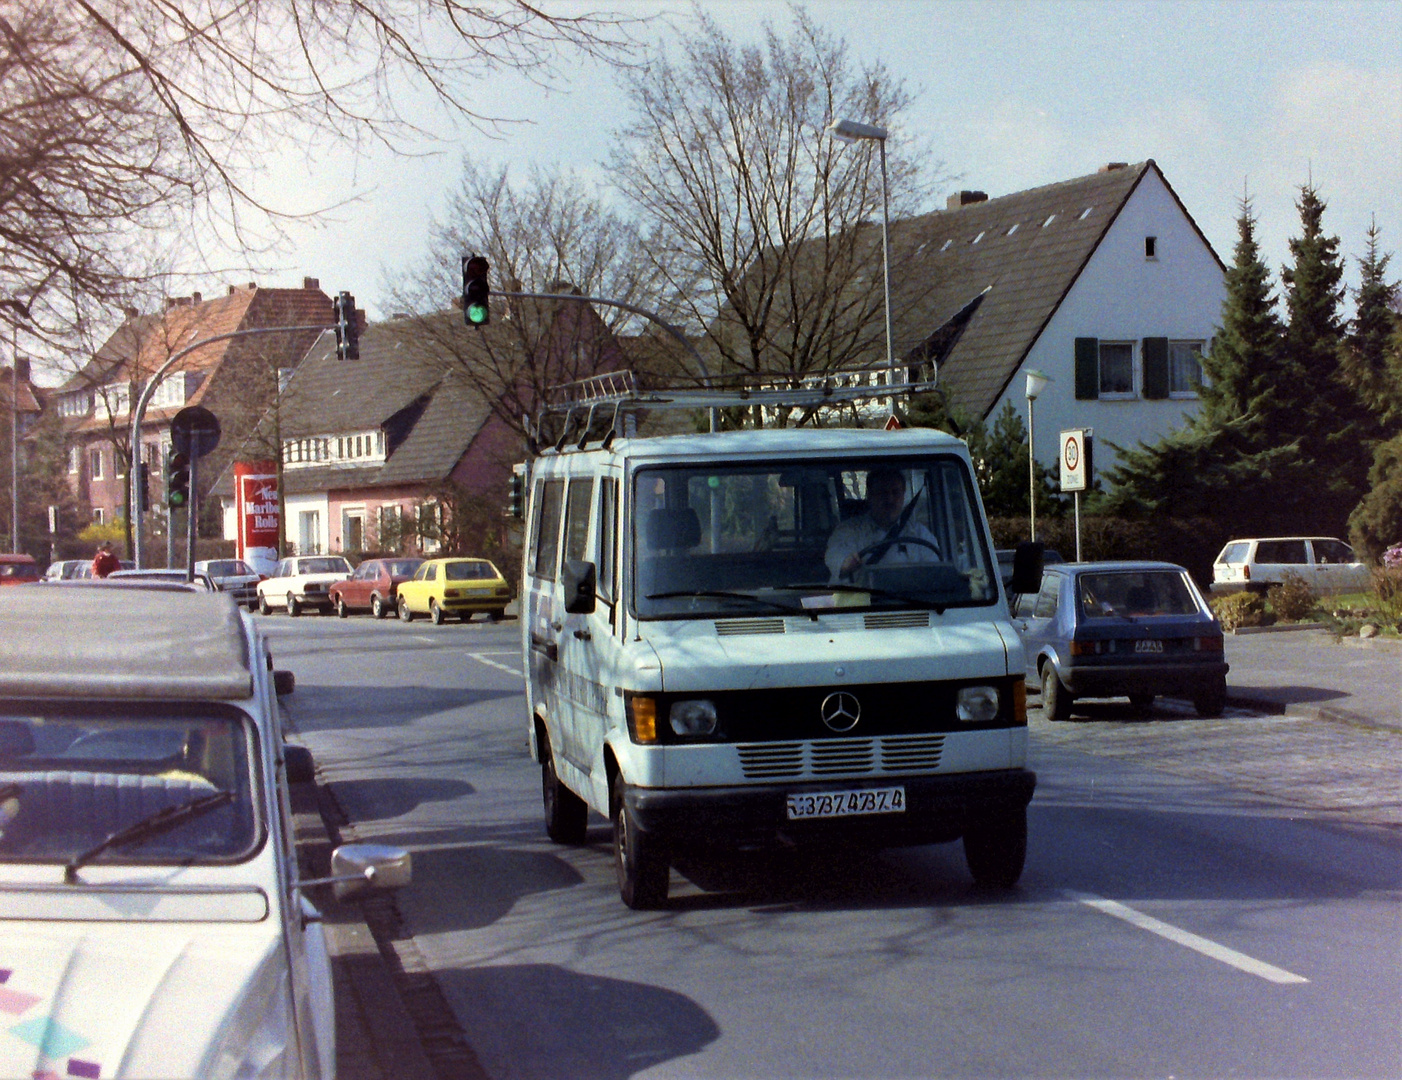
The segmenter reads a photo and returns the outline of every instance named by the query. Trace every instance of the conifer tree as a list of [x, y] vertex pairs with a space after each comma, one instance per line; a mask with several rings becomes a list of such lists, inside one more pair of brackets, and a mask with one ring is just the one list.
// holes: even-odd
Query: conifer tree
[[1268, 534], [1294, 529], [1302, 483], [1298, 440], [1285, 435], [1281, 415], [1287, 406], [1282, 396], [1284, 359], [1282, 326], [1276, 314], [1270, 272], [1262, 259], [1256, 237], [1256, 219], [1249, 199], [1242, 199], [1233, 264], [1226, 273], [1222, 322], [1203, 361], [1205, 379], [1200, 393], [1201, 407], [1189, 423], [1152, 445], [1141, 443], [1133, 449], [1115, 446], [1120, 460], [1105, 475], [1110, 490], [1098, 506], [1109, 512], [1127, 516], [1192, 517], [1208, 512], [1228, 522], [1238, 535]]
[[1297, 438], [1311, 477], [1302, 492], [1300, 529], [1341, 536], [1347, 524], [1347, 514], [1368, 489], [1367, 477], [1374, 443], [1370, 414], [1346, 379], [1342, 366], [1345, 324], [1340, 308], [1345, 294], [1338, 236], [1326, 236], [1322, 219], [1327, 206], [1311, 183], [1304, 185], [1297, 203], [1303, 232], [1288, 244], [1295, 263], [1282, 269], [1288, 320], [1285, 335], [1285, 377], [1280, 381], [1283, 401], [1278, 437], [1281, 442]]
[[1360, 283], [1354, 293], [1355, 315], [1348, 328], [1341, 365], [1342, 374], [1359, 398], [1376, 416], [1380, 424], [1395, 428], [1402, 423], [1402, 371], [1389, 368], [1389, 346], [1398, 326], [1398, 318], [1392, 308], [1397, 296], [1397, 284], [1387, 281], [1387, 270], [1392, 254], [1380, 253], [1380, 231], [1375, 221], [1368, 230], [1365, 254], [1359, 261]]

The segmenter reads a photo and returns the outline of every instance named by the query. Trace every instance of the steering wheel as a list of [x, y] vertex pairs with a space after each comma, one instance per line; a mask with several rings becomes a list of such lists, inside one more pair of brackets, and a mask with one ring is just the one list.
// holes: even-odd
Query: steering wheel
[[891, 540], [884, 539], [868, 546], [856, 553], [856, 557], [865, 565], [867, 555], [877, 551], [883, 552], [894, 546], [909, 544], [916, 544], [927, 548], [939, 555], [940, 551], [936, 544], [923, 538], [902, 536]]

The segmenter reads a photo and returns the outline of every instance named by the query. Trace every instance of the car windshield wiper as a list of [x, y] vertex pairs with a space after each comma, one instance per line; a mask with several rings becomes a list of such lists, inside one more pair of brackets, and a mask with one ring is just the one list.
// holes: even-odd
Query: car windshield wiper
[[[915, 595], [867, 586], [860, 586], [848, 583], [823, 583], [796, 584], [773, 586], [777, 590], [811, 590], [817, 592], [827, 591], [861, 593], [902, 602], [920, 608], [932, 610], [938, 615], [943, 614], [949, 604], [937, 602]], [[820, 609], [808, 609], [816, 612]]]
[[810, 613], [794, 606], [754, 595], [749, 593], [718, 590], [675, 590], [645, 595], [647, 600], [658, 600], [687, 597], [726, 599], [741, 600], [787, 614], [806, 614]]
[[232, 801], [234, 792], [226, 790], [220, 790], [176, 806], [166, 808], [110, 834], [97, 844], [72, 858], [65, 867], [65, 881], [69, 884], [76, 884], [76, 871], [109, 848], [136, 842], [168, 831]]

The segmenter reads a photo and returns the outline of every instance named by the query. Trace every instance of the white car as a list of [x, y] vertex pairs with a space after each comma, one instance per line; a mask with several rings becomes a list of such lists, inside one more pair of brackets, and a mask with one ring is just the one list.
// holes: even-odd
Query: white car
[[1371, 574], [1349, 545], [1337, 539], [1318, 537], [1276, 537], [1233, 540], [1227, 543], [1214, 562], [1212, 592], [1220, 593], [1244, 590], [1264, 592], [1272, 585], [1282, 582], [1289, 571], [1297, 574], [1307, 582], [1317, 595], [1328, 595], [1368, 590], [1371, 583]]
[[331, 584], [348, 579], [353, 571], [344, 556], [297, 556], [285, 558], [279, 562], [273, 574], [257, 584], [257, 604], [259, 612], [265, 615], [278, 608], [283, 608], [291, 616], [298, 616], [304, 607], [313, 607], [324, 613], [332, 611], [332, 603], [327, 592]]
[[264, 576], [242, 559], [220, 559], [195, 562], [195, 570], [207, 575], [219, 591], [231, 593], [237, 603], [252, 610], [256, 607], [257, 601], [256, 585]]
[[[345, 845], [333, 851], [331, 878], [300, 881], [287, 786], [292, 749], [283, 744], [271, 662], [262, 635], [226, 594], [130, 589], [120, 619], [114, 619], [108, 589], [0, 589], [0, 855], [0, 931], [7, 1037], [0, 1041], [0, 1077], [252, 1077], [329, 1080], [335, 1072], [335, 1021], [332, 973], [319, 914], [303, 892], [310, 885], [333, 885], [340, 898], [408, 882], [408, 853], [372, 845]], [[64, 649], [54, 649], [52, 626], [64, 626]]]

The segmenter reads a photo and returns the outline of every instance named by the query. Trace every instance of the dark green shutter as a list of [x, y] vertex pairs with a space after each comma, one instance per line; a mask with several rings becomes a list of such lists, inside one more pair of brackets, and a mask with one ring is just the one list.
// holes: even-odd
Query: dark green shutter
[[1166, 399], [1169, 395], [1168, 339], [1160, 337], [1143, 338], [1143, 370], [1144, 374], [1143, 395], [1146, 399], [1155, 400]]
[[1075, 399], [1080, 400], [1098, 400], [1099, 392], [1098, 338], [1079, 338], [1075, 338]]

